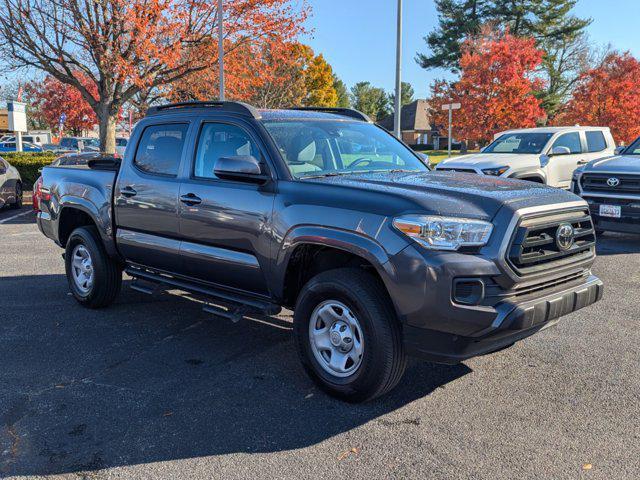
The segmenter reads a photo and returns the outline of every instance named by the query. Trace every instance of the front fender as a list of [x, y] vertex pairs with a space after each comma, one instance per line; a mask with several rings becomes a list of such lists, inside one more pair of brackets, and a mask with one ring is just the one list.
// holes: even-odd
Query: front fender
[[287, 268], [292, 255], [296, 248], [301, 245], [319, 245], [338, 249], [363, 258], [372, 264], [386, 284], [394, 275], [393, 268], [389, 261], [389, 256], [386, 250], [375, 239], [357, 232], [328, 227], [309, 225], [293, 227], [286, 235], [274, 259], [274, 286], [273, 291], [277, 298], [282, 298]]
[[535, 178], [540, 180], [542, 184], [547, 184], [547, 180], [546, 173], [542, 169], [538, 168], [528, 168], [526, 169], [520, 169], [516, 170], [509, 175], [509, 178], [517, 179], [521, 180]]

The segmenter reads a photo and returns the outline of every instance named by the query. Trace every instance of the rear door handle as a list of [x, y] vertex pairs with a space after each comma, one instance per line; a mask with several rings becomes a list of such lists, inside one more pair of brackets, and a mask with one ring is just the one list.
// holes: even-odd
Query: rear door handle
[[579, 160], [577, 163], [577, 165], [585, 165], [590, 162], [587, 160]]
[[131, 186], [127, 186], [123, 188], [122, 188], [120, 192], [123, 196], [128, 197], [132, 197], [136, 195], [137, 193], [137, 191], [133, 188]]
[[187, 193], [189, 194], [183, 195], [179, 198], [181, 202], [189, 206], [197, 205], [201, 203], [203, 201], [199, 197], [192, 193]]

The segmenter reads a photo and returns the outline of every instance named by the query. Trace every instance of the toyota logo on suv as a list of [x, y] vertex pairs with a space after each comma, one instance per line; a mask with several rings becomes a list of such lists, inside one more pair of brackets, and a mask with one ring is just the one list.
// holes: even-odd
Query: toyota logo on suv
[[558, 247], [561, 251], [566, 251], [570, 249], [574, 244], [575, 240], [575, 231], [573, 225], [566, 223], [562, 223], [558, 228], [556, 234], [556, 243]]
[[612, 177], [607, 180], [607, 185], [611, 187], [616, 187], [620, 184], [620, 180], [618, 178]]

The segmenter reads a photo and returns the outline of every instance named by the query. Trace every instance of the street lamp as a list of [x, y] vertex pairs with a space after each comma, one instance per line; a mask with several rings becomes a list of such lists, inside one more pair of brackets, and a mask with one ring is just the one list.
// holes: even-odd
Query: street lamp
[[219, 97], [220, 101], [225, 101], [225, 92], [224, 69], [224, 60], [223, 37], [223, 0], [218, 0], [218, 32], [219, 40], [218, 38], [219, 72]]
[[397, 138], [401, 138], [401, 111], [402, 107], [401, 100], [401, 89], [402, 85], [401, 80], [402, 43], [402, 0], [398, 0], [397, 11], [397, 35], [396, 58], [396, 75], [395, 94], [394, 117], [394, 134]]

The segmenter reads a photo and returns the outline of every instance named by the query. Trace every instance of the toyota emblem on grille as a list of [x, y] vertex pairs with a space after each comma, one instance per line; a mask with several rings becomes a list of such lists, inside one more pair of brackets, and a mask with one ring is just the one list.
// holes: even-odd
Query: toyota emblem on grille
[[575, 231], [573, 225], [566, 223], [562, 223], [558, 228], [556, 232], [556, 243], [558, 247], [561, 251], [566, 251], [570, 249], [574, 244], [575, 240]]
[[618, 178], [612, 177], [607, 180], [607, 185], [611, 187], [616, 187], [620, 184], [620, 180]]

